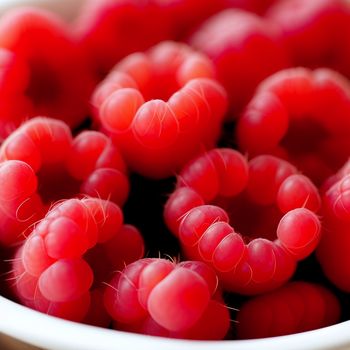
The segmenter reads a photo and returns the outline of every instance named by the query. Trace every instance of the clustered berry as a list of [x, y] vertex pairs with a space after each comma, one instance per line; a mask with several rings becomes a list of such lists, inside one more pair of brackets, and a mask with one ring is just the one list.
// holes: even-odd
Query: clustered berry
[[6, 12], [0, 21], [0, 56], [0, 220], [1, 294], [37, 311], [72, 321], [129, 332], [172, 338], [199, 340], [250, 339], [292, 334], [328, 326], [350, 318], [347, 308], [350, 298], [350, 44], [350, 3], [346, 0], [225, 0], [211, 1], [189, 0], [86, 0], [74, 20], [68, 21], [49, 11], [31, 7], [19, 7]]
[[249, 294], [266, 291], [285, 283], [294, 272], [297, 261], [303, 259], [313, 251], [319, 242], [321, 225], [318, 217], [314, 212], [320, 208], [320, 197], [317, 189], [307, 177], [297, 173], [297, 169], [286, 161], [270, 155], [263, 155], [252, 158], [248, 163], [240, 153], [232, 149], [216, 148], [191, 161], [179, 174], [178, 188], [170, 197], [165, 207], [165, 219], [178, 237], [185, 256], [207, 262], [215, 269], [225, 290]]

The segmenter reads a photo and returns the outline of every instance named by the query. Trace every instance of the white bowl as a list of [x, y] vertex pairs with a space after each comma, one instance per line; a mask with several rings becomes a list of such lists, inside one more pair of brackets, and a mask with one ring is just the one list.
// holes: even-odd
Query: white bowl
[[350, 320], [336, 325], [313, 331], [293, 335], [255, 340], [231, 341], [193, 341], [169, 339], [135, 334], [89, 326], [67, 321], [40, 313], [15, 303], [0, 296], [0, 332], [30, 344], [52, 350], [124, 350], [128, 349], [149, 350], [256, 350], [264, 349], [273, 350], [328, 350], [332, 349], [345, 350], [350, 348]]
[[[169, 339], [135, 334], [89, 326], [63, 320], [43, 314], [20, 305], [0, 296], [0, 333], [7, 335], [29, 344], [51, 350], [124, 350], [128, 349], [151, 350], [256, 350], [264, 349], [273, 350], [343, 350], [350, 349], [350, 321], [345, 322], [332, 326], [308, 332], [293, 335], [255, 340], [231, 341], [193, 341]], [[52, 9], [70, 20], [85, 0], [0, 0], [0, 14], [8, 8], [23, 4], [30, 5], [36, 5], [48, 9]]]

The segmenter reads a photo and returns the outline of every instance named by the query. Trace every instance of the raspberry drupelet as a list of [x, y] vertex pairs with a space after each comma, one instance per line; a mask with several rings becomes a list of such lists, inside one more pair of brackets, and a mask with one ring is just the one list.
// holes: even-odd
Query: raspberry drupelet
[[[123, 215], [121, 209], [112, 202], [95, 198], [71, 199], [63, 201], [52, 208], [41, 221], [34, 226], [33, 230], [18, 251], [14, 260], [11, 283], [15, 296], [25, 305], [42, 312], [68, 319], [82, 322], [94, 304], [90, 306], [90, 292], [102, 293], [105, 286], [102, 282], [107, 282], [114, 271], [122, 266], [142, 257], [144, 250], [142, 235], [135, 229], [123, 224]], [[98, 301], [102, 298], [94, 296], [94, 300]], [[131, 239], [127, 244], [124, 240], [128, 240], [130, 234]], [[102, 265], [101, 260], [108, 263]], [[99, 323], [100, 319], [94, 322]]]
[[139, 260], [125, 267], [123, 271], [117, 272], [110, 283], [110, 287], [105, 289], [105, 307], [115, 321], [115, 328], [132, 332], [176, 338], [210, 340], [223, 339], [228, 331], [230, 323], [229, 313], [221, 298], [220, 293], [217, 289], [217, 278], [215, 272], [207, 265], [198, 261], [185, 261], [177, 264], [168, 260], [156, 258], [149, 258]]
[[171, 195], [165, 207], [164, 214], [165, 220], [169, 228], [179, 239], [186, 258], [201, 260], [211, 265], [217, 272], [224, 289], [245, 294], [255, 294], [276, 288], [286, 282], [293, 274], [298, 261], [303, 259], [315, 249], [320, 237], [320, 221], [315, 213], [320, 207], [320, 198], [317, 189], [308, 178], [298, 173], [296, 168], [284, 160], [268, 155], [258, 156], [247, 162], [241, 154], [231, 149], [214, 149], [194, 159], [185, 166], [178, 176], [177, 188]]
[[202, 151], [214, 147], [219, 136], [227, 102], [225, 90], [214, 79], [213, 66], [209, 59], [184, 44], [172, 42], [163, 42], [144, 53], [136, 53], [127, 57], [118, 63], [96, 90], [93, 96], [93, 104], [96, 110], [97, 118], [102, 125], [102, 129], [113, 138], [116, 145], [120, 148], [127, 163], [133, 171], [154, 179], [169, 177], [179, 170], [182, 165], [192, 157]]
[[324, 68], [313, 70], [305, 68], [292, 68], [277, 72], [266, 79], [258, 87], [254, 96], [238, 121], [237, 132], [238, 143], [241, 150], [248, 153], [249, 157], [266, 153], [278, 155], [288, 160], [314, 181], [316, 185], [321, 186], [324, 181], [341, 167], [350, 155], [350, 84], [348, 80], [337, 72]]
[[23, 239], [22, 234], [26, 227], [40, 218], [55, 201], [80, 195], [109, 199], [120, 205], [124, 204], [128, 196], [129, 190], [129, 181], [125, 163], [118, 150], [107, 136], [96, 131], [83, 131], [74, 138], [68, 126], [62, 121], [48, 118], [36, 117], [24, 123], [4, 141], [0, 148], [0, 179], [6, 185], [0, 193], [0, 221], [2, 225], [0, 231], [0, 242], [7, 245]]

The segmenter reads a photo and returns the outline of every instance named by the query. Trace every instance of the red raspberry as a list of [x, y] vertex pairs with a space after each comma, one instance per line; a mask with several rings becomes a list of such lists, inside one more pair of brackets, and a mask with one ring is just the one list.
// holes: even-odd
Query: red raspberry
[[109, 327], [111, 319], [104, 306], [104, 291], [106, 287], [106, 283], [111, 279], [115, 271], [121, 271], [127, 265], [143, 257], [145, 248], [143, 238], [141, 234], [137, 228], [131, 225], [124, 224], [118, 229], [119, 225], [115, 221], [108, 219], [109, 213], [101, 208], [101, 203], [91, 200], [89, 207], [93, 209], [95, 221], [100, 225], [99, 229], [101, 238], [99, 243], [85, 253], [84, 258], [92, 268], [94, 273], [94, 281], [90, 292], [91, 296], [91, 300], [88, 313], [84, 318], [82, 322], [97, 326]]
[[276, 0], [226, 0], [206, 1], [204, 2], [200, 0], [168, 0], [166, 1], [161, 1], [162, 11], [168, 14], [171, 25], [171, 35], [173, 39], [179, 40], [183, 40], [196, 30], [200, 24], [218, 12], [226, 9], [227, 8], [238, 8], [259, 14], [265, 13], [266, 9]]
[[325, 274], [330, 280], [334, 284], [340, 289], [349, 292], [350, 290], [350, 263], [348, 249], [350, 242], [349, 232], [350, 224], [350, 175], [346, 174], [336, 182], [327, 190], [323, 196], [323, 227], [322, 238], [317, 250], [317, 257]]
[[267, 11], [270, 6], [279, 1], [275, 0], [226, 0], [225, 2], [231, 7], [235, 7], [258, 14], [262, 15], [263, 14]]
[[278, 2], [267, 12], [267, 19], [277, 24], [281, 29], [281, 39], [288, 51], [294, 65], [297, 66], [305, 66], [313, 68], [320, 67], [328, 67], [337, 70], [350, 78], [350, 69], [348, 64], [350, 57], [350, 45], [346, 39], [350, 34], [350, 8], [347, 1], [341, 0], [283, 0]]
[[[0, 107], [3, 112], [0, 119], [0, 139], [1, 141], [22, 122], [32, 108], [31, 104], [27, 97], [18, 93], [25, 89], [29, 79], [29, 69], [27, 65], [19, 56], [8, 50], [0, 48], [0, 73], [1, 77], [0, 82]], [[14, 101], [14, 96], [16, 100]]]
[[126, 172], [126, 166], [118, 151], [104, 134], [94, 131], [83, 131], [73, 139], [70, 129], [64, 122], [53, 119], [36, 117], [26, 122], [6, 139], [0, 149], [0, 160], [4, 161], [0, 167], [0, 175], [6, 183], [6, 187], [1, 192], [0, 220], [3, 224], [1, 229], [0, 241], [8, 245], [20, 239], [19, 235], [32, 223], [39, 219], [43, 212], [56, 200], [67, 198], [80, 194], [109, 199], [121, 205], [125, 202], [129, 191], [129, 182]]
[[203, 263], [196, 261], [189, 261], [178, 264], [162, 259], [150, 258], [139, 260], [127, 266], [122, 272], [115, 275], [105, 293], [105, 304], [108, 311], [116, 322], [117, 329], [125, 330], [140, 333], [180, 338], [197, 339], [222, 339], [228, 331], [229, 325], [229, 313], [220, 300], [216, 300], [217, 279], [213, 270]]
[[111, 0], [89, 0], [85, 2], [76, 21], [75, 25], [78, 37], [85, 50], [85, 57], [92, 63], [94, 70], [99, 74], [105, 75], [117, 62], [125, 56], [131, 53], [144, 50], [162, 40], [169, 39], [170, 35], [170, 24], [167, 15], [162, 11], [161, 6], [158, 1], [152, 0], [141, 1], [137, 0], [121, 0], [117, 1]]
[[238, 313], [237, 322], [237, 333], [239, 339], [247, 339], [277, 336], [303, 332], [328, 326], [337, 323], [340, 317], [340, 307], [339, 302], [333, 294], [325, 288], [319, 285], [306, 282], [292, 282], [280, 288], [267, 294], [256, 297], [246, 302], [241, 308]]
[[93, 86], [92, 78], [85, 65], [80, 50], [69, 32], [67, 25], [57, 16], [50, 12], [33, 8], [21, 8], [7, 11], [0, 19], [0, 31], [8, 34], [0, 37], [0, 48], [11, 50], [11, 54], [3, 50], [0, 56], [1, 66], [6, 65], [5, 72], [0, 83], [0, 105], [4, 108], [2, 114], [9, 117], [1, 117], [0, 136], [5, 137], [24, 120], [37, 115], [44, 115], [54, 118], [62, 119], [70, 125], [74, 127], [80, 124], [86, 117], [88, 113], [88, 99]]
[[104, 288], [96, 288], [90, 291], [90, 304], [89, 308], [87, 312], [82, 320], [83, 323], [95, 326], [100, 327], [108, 328], [111, 324], [112, 320], [110, 316], [104, 306], [104, 301], [103, 297], [104, 293]]
[[[326, 178], [338, 170], [349, 157], [350, 141], [350, 120], [348, 116], [350, 112], [350, 84], [345, 78], [333, 71], [326, 69], [319, 69], [312, 71], [305, 68], [293, 68], [275, 73], [259, 85], [253, 98], [238, 122], [237, 133], [239, 146], [251, 156], [264, 153], [279, 154], [286, 158], [313, 180], [317, 185], [321, 185]], [[332, 118], [328, 117], [331, 112]]]
[[184, 39], [205, 20], [214, 14], [223, 9], [227, 6], [226, 2], [231, 2], [226, 0], [206, 1], [204, 2], [200, 0], [168, 0], [166, 1], [161, 1], [162, 11], [168, 14], [171, 25], [172, 37], [177, 40], [182, 40]]
[[93, 97], [93, 104], [98, 110], [98, 117], [104, 130], [112, 136], [114, 141], [122, 151], [125, 158], [131, 169], [145, 176], [153, 178], [162, 178], [170, 176], [195, 154], [204, 149], [214, 147], [220, 132], [221, 124], [226, 107], [226, 95], [221, 86], [213, 80], [213, 67], [210, 61], [203, 55], [195, 52], [184, 44], [169, 42], [164, 42], [143, 53], [138, 53], [128, 56], [118, 64], [107, 78], [97, 89]]
[[[31, 234], [18, 252], [13, 267], [14, 282], [13, 287], [16, 296], [26, 305], [35, 309], [57, 316], [79, 321], [85, 317], [90, 306], [90, 299], [89, 290], [100, 289], [104, 287], [100, 282], [105, 281], [113, 271], [124, 263], [131, 263], [133, 254], [137, 260], [141, 255], [135, 256], [136, 252], [143, 253], [143, 243], [140, 233], [132, 252], [124, 251], [125, 244], [116, 247], [115, 240], [119, 233], [124, 234], [123, 216], [119, 207], [115, 203], [94, 198], [80, 200], [76, 199], [66, 200], [52, 208], [42, 221], [35, 226]], [[113, 247], [115, 256], [112, 258], [107, 258], [108, 262], [101, 270], [99, 260], [91, 261], [88, 253], [96, 247], [101, 251], [93, 254], [98, 257]], [[50, 304], [55, 307], [51, 310]], [[101, 320], [96, 320], [97, 324]]]
[[213, 60], [217, 73], [217, 78], [221, 82], [228, 92], [230, 105], [234, 117], [238, 116], [243, 108], [249, 100], [254, 92], [256, 85], [265, 78], [280, 69], [285, 68], [289, 65], [284, 51], [276, 38], [277, 34], [274, 26], [267, 21], [256, 15], [241, 10], [229, 9], [214, 16], [205, 22], [194, 34], [190, 40], [191, 45], [207, 54]]
[[334, 174], [325, 180], [321, 188], [320, 189], [323, 194], [327, 192], [332, 186], [341, 180], [346, 176], [350, 174], [350, 160], [348, 160], [348, 161], [344, 163], [342, 167]]
[[12, 268], [12, 276], [10, 280], [11, 285], [17, 300], [19, 300], [21, 304], [41, 312], [54, 316], [70, 320], [79, 321], [83, 319], [89, 310], [90, 302], [90, 293], [85, 293], [80, 297], [74, 300], [65, 302], [52, 302], [43, 297], [42, 294], [38, 288], [38, 279], [35, 277], [27, 273], [23, 265], [21, 257], [22, 249], [19, 249], [15, 257]]
[[0, 241], [2, 246], [9, 247], [15, 243], [23, 240], [27, 236], [29, 232], [27, 232], [32, 225], [43, 217], [45, 213], [44, 207], [40, 197], [37, 192], [38, 182], [37, 178], [32, 168], [26, 163], [19, 161], [0, 162]]
[[138, 323], [132, 324], [122, 324], [115, 321], [113, 325], [114, 329], [130, 332], [163, 337], [184, 339], [201, 340], [219, 340], [225, 338], [229, 325], [228, 312], [227, 308], [222, 302], [212, 299], [208, 302], [208, 306], [201, 317], [193, 327], [185, 331], [175, 332], [170, 331], [156, 323], [150, 315]]
[[[138, 229], [131, 225], [123, 224], [120, 228], [117, 234], [110, 238], [106, 237], [105, 242], [100, 242], [92, 249], [87, 252], [84, 257], [92, 268], [94, 273], [94, 280], [91, 292], [91, 301], [89, 311], [82, 322], [97, 326], [108, 327], [111, 321], [111, 318], [104, 306], [104, 293], [107, 281], [111, 279], [115, 271], [121, 271], [127, 265], [143, 257], [144, 255], [144, 241]], [[115, 232], [115, 223], [111, 222], [110, 232]], [[102, 223], [106, 220], [101, 216], [97, 221]], [[99, 214], [104, 214], [100, 210]]]
[[231, 149], [214, 149], [188, 163], [180, 173], [176, 191], [170, 197], [165, 207], [164, 215], [168, 226], [179, 239], [185, 253], [189, 258], [203, 260], [215, 268], [226, 290], [248, 294], [252, 294], [275, 288], [285, 282], [293, 274], [296, 262], [308, 256], [315, 248], [319, 240], [320, 224], [318, 217], [313, 213], [320, 208], [320, 198], [317, 190], [308, 178], [297, 173], [297, 169], [285, 161], [272, 156], [264, 155], [252, 159], [248, 165], [242, 155]]

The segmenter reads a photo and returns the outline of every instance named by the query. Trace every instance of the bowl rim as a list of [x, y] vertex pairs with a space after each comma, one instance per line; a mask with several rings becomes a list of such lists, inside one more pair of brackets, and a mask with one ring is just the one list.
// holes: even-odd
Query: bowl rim
[[89, 350], [124, 350], [128, 348], [136, 348], [144, 350], [182, 350], [188, 348], [192, 350], [252, 350], [261, 349], [278, 350], [282, 349], [287, 350], [309, 350], [338, 349], [350, 345], [350, 320], [335, 325], [312, 331], [285, 336], [250, 340], [197, 341], [162, 338], [107, 329], [71, 322], [44, 314], [26, 307], [0, 296], [0, 332], [30, 344], [49, 349], [55, 349], [76, 350], [80, 349]]

